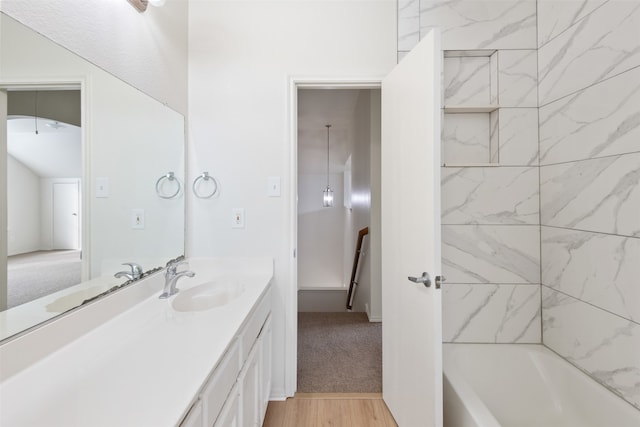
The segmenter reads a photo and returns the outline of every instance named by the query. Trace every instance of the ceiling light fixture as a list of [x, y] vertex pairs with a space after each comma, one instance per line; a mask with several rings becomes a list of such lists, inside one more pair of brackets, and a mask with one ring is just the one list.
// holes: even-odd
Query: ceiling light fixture
[[46, 127], [47, 126], [54, 129], [59, 129], [65, 127], [65, 125], [57, 121], [52, 121], [54, 122], [50, 122], [46, 123]]
[[330, 178], [329, 171], [329, 132], [331, 125], [327, 124], [326, 126], [327, 130], [327, 185], [323, 193], [323, 207], [333, 207], [333, 192], [330, 187], [329, 182], [329, 176]]

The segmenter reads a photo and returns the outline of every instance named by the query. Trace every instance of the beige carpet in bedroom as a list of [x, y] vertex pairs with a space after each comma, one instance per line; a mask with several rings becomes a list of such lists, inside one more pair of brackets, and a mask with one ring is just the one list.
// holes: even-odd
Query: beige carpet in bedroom
[[299, 312], [298, 317], [298, 393], [376, 393], [382, 391], [382, 350], [381, 323], [370, 323], [365, 313], [319, 313]]

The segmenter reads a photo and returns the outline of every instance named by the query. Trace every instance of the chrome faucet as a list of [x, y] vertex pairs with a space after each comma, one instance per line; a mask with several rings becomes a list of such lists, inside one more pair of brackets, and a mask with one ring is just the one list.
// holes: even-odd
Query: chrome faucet
[[131, 262], [129, 263], [125, 263], [121, 264], [130, 266], [130, 271], [122, 271], [118, 272], [113, 276], [116, 278], [126, 277], [129, 280], [135, 280], [141, 277], [143, 273], [142, 267], [138, 264]]
[[181, 262], [174, 262], [167, 265], [165, 276], [165, 283], [163, 293], [158, 297], [161, 299], [165, 299], [175, 294], [180, 290], [175, 287], [178, 279], [184, 276], [190, 277], [194, 277], [195, 273], [189, 270], [177, 271], [178, 266], [183, 265], [183, 264], [188, 265], [189, 262], [183, 261]]

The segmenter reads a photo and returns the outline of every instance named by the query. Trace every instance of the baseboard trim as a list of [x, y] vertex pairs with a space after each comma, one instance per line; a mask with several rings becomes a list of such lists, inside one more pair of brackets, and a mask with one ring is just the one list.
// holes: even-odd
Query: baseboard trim
[[382, 393], [296, 393], [294, 397], [297, 399], [322, 399], [326, 400], [329, 399], [333, 400], [348, 399], [357, 399], [361, 400], [368, 399], [382, 399]]

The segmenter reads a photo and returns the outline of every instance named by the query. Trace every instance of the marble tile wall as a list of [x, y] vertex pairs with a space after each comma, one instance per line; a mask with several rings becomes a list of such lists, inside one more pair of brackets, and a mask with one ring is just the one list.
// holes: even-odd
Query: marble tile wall
[[448, 164], [486, 164], [479, 167], [443, 167], [442, 172], [442, 197], [443, 273], [447, 280], [443, 286], [443, 335], [446, 342], [541, 342], [539, 191], [538, 147], [536, 0], [424, 0], [414, 1], [398, 0], [398, 58], [413, 47], [425, 33], [435, 26], [441, 27], [443, 50], [486, 50], [488, 56], [475, 58], [446, 58], [443, 62], [443, 95], [445, 105], [481, 105], [499, 103], [501, 108], [492, 114], [445, 114], [443, 124], [443, 159]]
[[542, 166], [540, 173], [540, 181], [541, 223], [546, 225], [621, 235], [640, 238], [640, 152], [630, 154], [602, 157], [585, 160]]
[[421, 36], [425, 34], [433, 27], [441, 27], [442, 35], [442, 48], [446, 50], [469, 49], [536, 49], [536, 0], [487, 0], [483, 1], [473, 0], [421, 0], [419, 22]]
[[515, 166], [519, 165], [530, 166], [538, 166], [538, 108], [499, 108], [499, 164], [505, 166]]
[[500, 107], [537, 107], [537, 50], [500, 50], [498, 54], [498, 80], [499, 92], [498, 98]]
[[539, 223], [539, 183], [538, 168], [526, 167], [448, 167], [441, 170], [441, 190], [443, 194], [441, 207], [442, 213], [441, 219], [443, 224], [523, 224], [535, 225]]
[[609, 0], [575, 0], [569, 1], [547, 0], [537, 0], [538, 46], [542, 46], [594, 10]]
[[640, 67], [636, 67], [616, 77], [602, 82], [540, 107], [540, 164], [546, 165], [636, 152], [640, 151], [640, 112], [638, 107], [640, 103]]
[[540, 285], [487, 284], [483, 285], [459, 284], [454, 284], [443, 287], [443, 307], [459, 307], [461, 310], [443, 310], [443, 341], [448, 342], [466, 342], [489, 343], [520, 342], [538, 342], [541, 334], [540, 309]]
[[538, 54], [539, 70], [539, 97], [541, 106], [594, 84], [622, 73], [640, 65], [640, 30], [640, 2], [625, 0], [609, 0], [539, 48]]
[[443, 272], [447, 280], [447, 284], [493, 283], [500, 284], [540, 284], [540, 235], [538, 226], [494, 225], [442, 225], [442, 254]]
[[[640, 285], [640, 239], [607, 234], [542, 226], [542, 281], [547, 287], [607, 311], [618, 316], [640, 324]], [[599, 259], [603, 262], [593, 262]]]
[[638, 355], [640, 339], [640, 327], [638, 323], [610, 313], [598, 307], [585, 303], [578, 299], [543, 286], [543, 298], [542, 302], [544, 343], [559, 354], [616, 394], [640, 409], [640, 359]]
[[491, 84], [490, 61], [489, 55], [484, 57], [445, 57], [443, 60], [443, 87], [444, 105], [481, 105], [491, 103]]
[[640, 108], [640, 2], [619, 0], [538, 0], [539, 85], [540, 191], [543, 343], [630, 403], [640, 408], [640, 265]]
[[491, 150], [491, 123], [489, 114], [483, 113], [464, 113], [460, 114], [447, 114], [443, 116], [442, 133], [442, 161], [451, 164], [489, 163]]
[[536, 0], [398, 0], [398, 47], [399, 59], [416, 45], [420, 39], [433, 27], [439, 27], [442, 32], [442, 49], [447, 50], [497, 49], [537, 49], [536, 30]]

